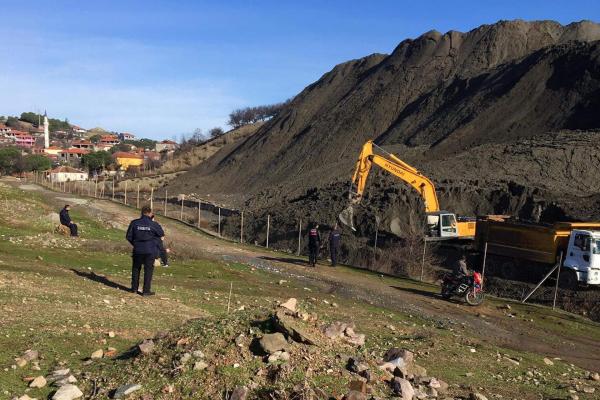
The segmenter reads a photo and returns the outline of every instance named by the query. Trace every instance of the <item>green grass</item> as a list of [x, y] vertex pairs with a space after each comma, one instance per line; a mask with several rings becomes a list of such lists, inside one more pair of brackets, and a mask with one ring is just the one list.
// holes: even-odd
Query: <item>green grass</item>
[[[329, 393], [343, 394], [353, 376], [345, 371], [340, 355], [346, 354], [366, 357], [376, 373], [375, 361], [390, 347], [407, 347], [416, 353], [418, 363], [428, 369], [429, 373], [455, 385], [452, 394], [465, 395], [472, 383], [509, 398], [563, 397], [566, 391], [558, 387], [565, 379], [562, 375], [582, 377], [585, 372], [559, 360], [552, 366], [544, 365], [542, 355], [513, 351], [471, 338], [468, 329], [458, 326], [449, 326], [429, 317], [413, 315], [324, 292], [318, 286], [288, 278], [284, 285], [277, 284], [282, 276], [246, 265], [200, 258], [177, 260], [170, 269], [156, 268], [154, 284], [157, 296], [148, 300], [122, 291], [106, 284], [129, 285], [131, 260], [122, 230], [111, 228], [84, 207], [75, 207], [72, 216], [83, 227], [84, 238], [75, 249], [11, 243], [7, 238], [49, 234], [52, 227], [43, 218], [60, 205], [33, 192], [25, 192], [0, 185], [0, 200], [7, 210], [25, 210], [21, 221], [0, 215], [0, 258], [0, 310], [5, 317], [0, 325], [0, 383], [0, 400], [25, 393], [24, 377], [45, 374], [61, 364], [105, 379], [103, 386], [113, 388], [123, 383], [140, 382], [144, 385], [143, 393], [157, 394], [168, 385], [174, 385], [175, 397], [205, 398], [201, 389], [218, 383], [221, 391], [257, 379], [265, 384], [256, 392], [290, 388], [306, 382]], [[261, 358], [254, 357], [246, 347], [239, 349], [232, 340], [242, 332], [251, 338], [270, 326], [259, 322], [267, 318], [276, 303], [295, 296], [305, 311], [319, 316], [318, 325], [337, 320], [355, 322], [358, 332], [368, 335], [364, 349], [326, 345], [314, 350], [298, 344], [294, 350], [294, 368], [284, 370], [281, 381], [267, 383], [257, 377], [267, 368]], [[562, 313], [550, 313], [545, 309], [511, 303], [514, 311], [555, 332], [576, 331], [599, 339], [600, 328], [585, 319]], [[114, 347], [122, 353], [143, 339], [154, 336], [158, 331], [171, 331], [155, 356], [133, 360], [104, 359], [84, 367], [83, 360], [96, 350]], [[338, 271], [353, 277], [379, 280], [385, 285], [433, 292], [437, 288], [420, 282], [377, 275], [372, 272], [342, 267]], [[189, 369], [173, 372], [173, 363], [182, 353], [196, 348], [203, 350], [215, 369], [200, 372]], [[13, 369], [14, 359], [30, 348], [40, 350], [40, 373], [29, 367]], [[193, 337], [192, 343], [183, 350], [172, 344], [181, 337]], [[52, 388], [29, 391], [31, 397], [44, 398], [52, 392]], [[374, 393], [384, 397], [391, 393], [384, 384], [376, 384]], [[539, 387], [526, 379], [528, 370], [542, 378]], [[521, 360], [518, 367], [503, 358], [505, 354]], [[89, 391], [91, 380], [81, 380], [81, 387]], [[106, 276], [106, 283], [89, 278]], [[505, 304], [503, 300], [489, 299], [492, 304]], [[117, 334], [113, 339], [107, 336], [109, 330]], [[217, 391], [208, 392], [215, 397], [222, 394]]]

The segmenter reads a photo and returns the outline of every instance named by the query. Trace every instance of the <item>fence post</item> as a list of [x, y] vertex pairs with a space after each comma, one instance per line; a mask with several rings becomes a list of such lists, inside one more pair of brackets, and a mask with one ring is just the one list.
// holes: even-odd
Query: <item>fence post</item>
[[127, 205], [127, 195], [128, 181], [125, 181], [124, 196], [124, 204]]
[[180, 217], [180, 221], [183, 221], [183, 213], [184, 203], [185, 195], [182, 195], [181, 200]]
[[198, 229], [201, 229], [201, 200], [198, 200]]
[[486, 264], [487, 258], [488, 242], [486, 242], [484, 248], [484, 252], [482, 270], [482, 275], [481, 290], [483, 290], [485, 274]]
[[154, 190], [152, 186], [151, 188], [150, 203], [150, 207], [153, 211], [154, 208], [153, 207], [153, 192]]
[[138, 209], [140, 208], [139, 197], [140, 194], [139, 183], [137, 185], [137, 189], [136, 204], [136, 208]]
[[243, 237], [244, 219], [244, 213], [245, 212], [241, 211], [241, 215], [240, 230], [240, 244], [243, 243]]
[[423, 246], [423, 250], [421, 268], [421, 272], [420, 279], [421, 283], [423, 281], [424, 271], [424, 267], [426, 252], [426, 244], [427, 242], [425, 236], [423, 239], [424, 241]]
[[268, 250], [269, 246], [269, 242], [270, 226], [270, 214], [268, 214], [267, 219], [267, 228], [266, 243], [266, 247]]
[[556, 307], [556, 305], [558, 290], [559, 286], [560, 272], [563, 260], [563, 255], [562, 251], [561, 251], [559, 264], [557, 274], [556, 280], [554, 297], [553, 302], [553, 311]]
[[112, 201], [116, 200], [115, 199], [115, 180], [113, 176], [112, 183]]
[[298, 242], [297, 255], [300, 256], [301, 250], [301, 244], [302, 226], [302, 219], [299, 220], [298, 237]]
[[168, 192], [165, 188], [165, 192], [164, 209], [164, 215], [167, 216], [167, 212], [168, 198]]
[[221, 209], [222, 208], [218, 207], [218, 234], [220, 238], [221, 236]]

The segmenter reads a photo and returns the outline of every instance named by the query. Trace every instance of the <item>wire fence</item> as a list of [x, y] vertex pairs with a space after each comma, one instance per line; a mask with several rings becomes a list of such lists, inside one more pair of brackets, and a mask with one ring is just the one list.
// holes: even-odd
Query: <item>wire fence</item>
[[166, 189], [143, 189], [137, 184], [133, 185], [114, 179], [99, 178], [87, 180], [77, 180], [53, 181], [45, 173], [33, 173], [30, 178], [36, 183], [52, 191], [73, 194], [84, 197], [107, 200], [139, 209], [146, 205], [151, 207], [155, 214], [182, 222], [212, 235], [239, 243], [249, 243], [254, 245], [298, 255], [306, 254], [304, 247], [307, 243], [304, 237], [308, 231], [308, 221], [300, 219], [292, 220], [275, 215], [255, 213], [224, 206], [205, 199], [178, 194], [170, 194]]

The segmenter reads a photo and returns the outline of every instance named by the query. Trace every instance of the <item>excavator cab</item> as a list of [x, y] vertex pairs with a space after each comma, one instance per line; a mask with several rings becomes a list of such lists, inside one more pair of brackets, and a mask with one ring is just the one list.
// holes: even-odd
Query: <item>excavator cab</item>
[[458, 226], [455, 214], [444, 211], [438, 211], [440, 212], [427, 213], [427, 232], [429, 237], [434, 238], [447, 238], [458, 237]]

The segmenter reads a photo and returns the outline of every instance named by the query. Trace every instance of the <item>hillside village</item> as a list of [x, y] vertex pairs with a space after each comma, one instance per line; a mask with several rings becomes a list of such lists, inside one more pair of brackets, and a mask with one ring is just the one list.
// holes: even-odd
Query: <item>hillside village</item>
[[[133, 133], [107, 131], [101, 128], [88, 129], [63, 121], [59, 124], [53, 123], [46, 116], [36, 115], [32, 117], [31, 113], [23, 113], [20, 118], [10, 117], [0, 117], [0, 149], [12, 149], [14, 153], [20, 152], [23, 157], [41, 156], [47, 159], [37, 163], [34, 167], [13, 171], [18, 173], [45, 170], [53, 177], [60, 180], [81, 180], [88, 179], [90, 175], [97, 176], [109, 176], [131, 174], [136, 175], [145, 171], [153, 170], [172, 158], [178, 144], [172, 140], [155, 141], [148, 139], [137, 139]], [[37, 118], [39, 122], [29, 122]], [[51, 168], [37, 168], [41, 166]]]

